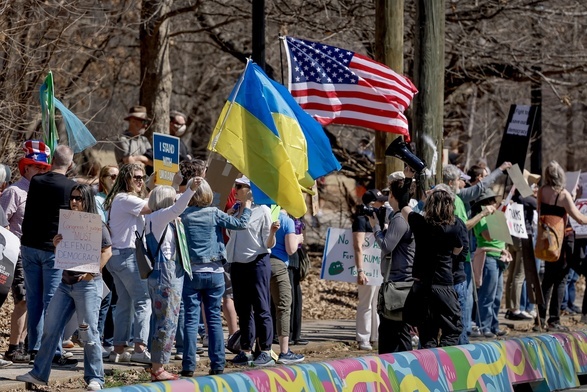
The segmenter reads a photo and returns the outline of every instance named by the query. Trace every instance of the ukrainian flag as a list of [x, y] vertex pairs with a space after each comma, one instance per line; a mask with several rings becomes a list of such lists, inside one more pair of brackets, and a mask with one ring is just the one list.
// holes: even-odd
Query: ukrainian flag
[[306, 211], [305, 201], [298, 181], [303, 179], [308, 169], [307, 143], [294, 112], [275, 88], [271, 81], [257, 65], [249, 61], [244, 72], [225, 105], [211, 137], [208, 149], [217, 152], [233, 164], [239, 171], [245, 175], [263, 192], [295, 217], [302, 217]]

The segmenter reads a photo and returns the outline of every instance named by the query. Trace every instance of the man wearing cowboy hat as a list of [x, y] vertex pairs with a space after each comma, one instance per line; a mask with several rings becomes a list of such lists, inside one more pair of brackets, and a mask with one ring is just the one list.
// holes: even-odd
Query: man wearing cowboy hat
[[115, 153], [116, 159], [118, 164], [133, 163], [142, 162], [145, 166], [152, 167], [152, 160], [144, 154], [152, 147], [149, 140], [143, 135], [147, 126], [151, 120], [147, 115], [147, 109], [143, 106], [137, 106], [130, 107], [129, 113], [124, 120], [129, 122], [128, 130], [123, 134], [119, 136], [119, 140], [116, 144]]

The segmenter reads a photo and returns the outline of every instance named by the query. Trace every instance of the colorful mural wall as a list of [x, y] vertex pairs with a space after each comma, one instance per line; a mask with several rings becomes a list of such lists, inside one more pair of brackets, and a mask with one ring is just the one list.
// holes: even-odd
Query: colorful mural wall
[[584, 331], [510, 339], [502, 341], [490, 341], [460, 346], [345, 359], [321, 363], [310, 363], [292, 366], [279, 366], [265, 369], [230, 373], [218, 376], [210, 376], [109, 389], [109, 391], [140, 392], [155, 391], [168, 392], [207, 391], [270, 391], [280, 392], [305, 391], [309, 392], [320, 391], [328, 392], [341, 391], [461, 391], [468, 390], [491, 391], [513, 391], [512, 384], [531, 383], [534, 391], [548, 391], [572, 388], [579, 386], [578, 374], [587, 373], [587, 335]]

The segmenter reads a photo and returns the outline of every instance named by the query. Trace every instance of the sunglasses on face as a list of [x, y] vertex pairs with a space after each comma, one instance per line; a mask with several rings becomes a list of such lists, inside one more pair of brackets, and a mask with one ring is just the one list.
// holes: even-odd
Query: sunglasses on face
[[107, 174], [103, 176], [103, 178], [107, 178], [109, 177], [110, 179], [114, 181], [115, 179], [116, 181], [117, 175], [118, 174]]
[[137, 176], [139, 175], [131, 177], [136, 181], [142, 181], [144, 182], [146, 180], [146, 176]]
[[80, 202], [82, 201], [82, 197], [80, 196], [70, 196], [70, 201]]
[[250, 188], [249, 186], [242, 184], [235, 184], [234, 188], [237, 190], [239, 190], [243, 188]]

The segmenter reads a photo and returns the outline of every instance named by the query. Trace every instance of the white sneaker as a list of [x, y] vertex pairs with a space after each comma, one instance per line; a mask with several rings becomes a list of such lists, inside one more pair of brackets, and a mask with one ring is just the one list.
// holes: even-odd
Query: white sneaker
[[94, 380], [92, 380], [87, 386], [87, 391], [94, 391], [101, 390], [103, 389], [101, 385], [98, 381]]
[[104, 358], [108, 358], [112, 352], [113, 352], [114, 348], [113, 346], [111, 346], [104, 348], [103, 346], [102, 349], [102, 357]]
[[120, 362], [130, 362], [131, 360], [131, 353], [127, 351], [125, 351], [121, 354], [119, 354], [114, 351], [110, 353], [109, 358], [109, 362], [119, 363]]
[[359, 350], [362, 350], [369, 351], [373, 350], [373, 347], [368, 343], [359, 343]]
[[183, 360], [183, 354], [181, 353], [176, 353], [174, 357], [175, 360]]
[[196, 362], [200, 361], [200, 355], [198, 354], [196, 354]]
[[144, 351], [140, 352], [140, 353], [135, 351], [132, 355], [131, 357], [131, 361], [134, 362], [149, 364], [151, 363], [151, 355], [149, 351], [145, 348]]
[[62, 355], [62, 357], [67, 358], [72, 358], [74, 356], [72, 352], [68, 351], [64, 351]]
[[0, 360], [0, 368], [5, 368], [12, 365], [14, 363], [12, 362], [7, 360], [1, 359]]

